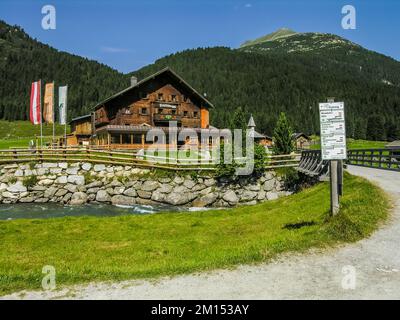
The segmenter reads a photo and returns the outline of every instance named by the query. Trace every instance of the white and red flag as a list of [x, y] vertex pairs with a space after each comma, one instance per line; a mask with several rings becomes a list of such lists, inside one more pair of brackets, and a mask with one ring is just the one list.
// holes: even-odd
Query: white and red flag
[[33, 125], [41, 124], [41, 81], [37, 81], [32, 83], [31, 89], [30, 106], [30, 120]]

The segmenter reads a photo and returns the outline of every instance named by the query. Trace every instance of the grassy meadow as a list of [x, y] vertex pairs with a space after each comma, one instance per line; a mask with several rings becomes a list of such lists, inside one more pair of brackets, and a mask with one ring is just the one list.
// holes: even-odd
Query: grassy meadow
[[0, 221], [0, 295], [24, 289], [41, 289], [42, 267], [49, 264], [55, 267], [58, 288], [67, 285], [92, 281], [119, 280], [172, 275], [266, 261], [284, 252], [303, 251], [313, 247], [322, 248], [340, 243], [357, 241], [371, 234], [388, 215], [389, 203], [384, 193], [377, 187], [363, 179], [345, 174], [345, 189], [340, 214], [333, 218], [329, 218], [329, 183], [321, 183], [291, 196], [253, 206], [245, 206], [227, 210], [215, 210], [199, 212], [171, 213], [101, 218], [93, 217], [72, 217], [48, 219]]
[[[28, 148], [30, 140], [35, 140], [35, 136], [40, 137], [40, 125], [33, 125], [28, 121], [8, 121], [0, 120], [0, 149], [19, 148]], [[43, 130], [44, 142], [50, 142], [52, 137], [53, 131], [53, 125], [47, 124], [43, 124]], [[65, 129], [63, 125], [56, 124], [55, 129], [56, 136], [63, 136]], [[67, 127], [68, 133], [70, 129]]]
[[[387, 143], [389, 142], [385, 141], [376, 141], [362, 140], [358, 140], [350, 138], [347, 138], [347, 149], [369, 149], [380, 148], [384, 148]], [[313, 143], [310, 148], [315, 150], [321, 148], [320, 141], [320, 137], [316, 136], [312, 136]]]

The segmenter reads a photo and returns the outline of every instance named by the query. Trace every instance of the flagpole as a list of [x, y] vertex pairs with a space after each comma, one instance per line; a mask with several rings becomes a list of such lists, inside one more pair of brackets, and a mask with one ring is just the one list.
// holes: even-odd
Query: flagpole
[[53, 123], [53, 135], [52, 144], [52, 148], [54, 148], [55, 138], [55, 82], [53, 79], [53, 88], [52, 101]]
[[42, 117], [43, 119], [42, 108], [42, 81], [40, 78], [40, 87], [39, 92], [40, 108], [40, 125], [41, 141], [41, 149], [43, 149], [43, 129], [42, 122], [43, 124]]
[[68, 98], [68, 85], [66, 85], [66, 89], [65, 106], [65, 126], [64, 130], [65, 142], [65, 146], [67, 149], [67, 112], [68, 102], [67, 104]]

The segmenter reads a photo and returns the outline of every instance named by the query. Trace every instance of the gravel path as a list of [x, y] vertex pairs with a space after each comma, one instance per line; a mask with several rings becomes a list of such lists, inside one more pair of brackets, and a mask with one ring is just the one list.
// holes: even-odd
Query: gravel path
[[[321, 252], [312, 251], [307, 254], [286, 255], [271, 263], [248, 266], [240, 266], [233, 270], [219, 270], [208, 273], [194, 274], [149, 281], [126, 281], [118, 283], [104, 283], [76, 286], [56, 292], [32, 292], [16, 293], [3, 298], [14, 299], [126, 299], [390, 299], [400, 299], [400, 256], [399, 252], [400, 236], [400, 173], [359, 167], [349, 166], [348, 172], [365, 177], [376, 183], [392, 196], [395, 207], [390, 221], [368, 239], [346, 246]], [[347, 266], [355, 267], [355, 288], [342, 288], [342, 281], [345, 276], [342, 269]]]

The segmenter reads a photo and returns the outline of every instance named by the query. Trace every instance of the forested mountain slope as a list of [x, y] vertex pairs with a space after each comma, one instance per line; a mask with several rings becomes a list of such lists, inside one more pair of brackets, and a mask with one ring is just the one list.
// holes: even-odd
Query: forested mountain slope
[[100, 99], [104, 98], [129, 85], [129, 78], [106, 65], [64, 52], [59, 51], [41, 43], [30, 37], [20, 28], [16, 26], [11, 26], [0, 20], [0, 119], [15, 120], [26, 120], [28, 115], [30, 88], [32, 82], [41, 79], [45, 82], [55, 81], [57, 86], [69, 84], [68, 107], [68, 114], [69, 118], [86, 113]]

